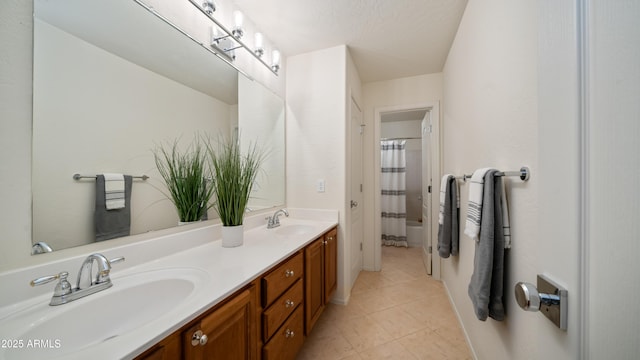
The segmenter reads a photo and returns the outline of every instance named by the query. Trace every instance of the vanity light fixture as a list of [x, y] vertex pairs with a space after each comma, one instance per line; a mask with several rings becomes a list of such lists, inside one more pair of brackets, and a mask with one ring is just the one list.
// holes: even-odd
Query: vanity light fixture
[[[216, 7], [215, 0], [188, 0], [191, 4], [205, 15], [213, 24], [211, 32], [211, 40], [208, 47], [191, 36], [167, 20], [165, 21], [193, 40], [206, 48], [206, 49], [222, 59], [237, 70], [250, 78], [252, 78], [232, 62], [236, 59], [236, 49], [244, 48], [248, 52], [273, 73], [277, 76], [281, 65], [281, 56], [278, 50], [272, 51], [272, 61], [270, 65], [263, 59], [265, 51], [265, 42], [264, 35], [260, 33], [255, 33], [255, 43], [253, 49], [246, 44], [242, 39], [245, 33], [244, 24], [244, 17], [242, 13], [237, 10], [233, 12], [234, 26], [230, 29], [228, 28], [212, 15]], [[157, 13], [153, 9], [141, 3], [141, 0], [133, 0], [152, 12]]]
[[244, 20], [242, 12], [241, 12], [237, 10], [233, 12], [234, 22], [234, 26], [232, 30], [232, 35], [238, 39], [241, 39], [244, 34], [243, 24], [243, 20]]
[[214, 1], [215, 0], [204, 0], [202, 4], [202, 7], [205, 12], [210, 15], [214, 13], [216, 10], [216, 5]]
[[262, 33], [256, 31], [255, 36], [255, 40], [254, 44], [255, 48], [254, 51], [257, 56], [261, 58], [263, 56], [264, 52], [264, 42]]
[[280, 54], [279, 50], [274, 49], [272, 53], [272, 63], [271, 67], [273, 71], [277, 74], [279, 70], [280, 66], [280, 60], [281, 62]]

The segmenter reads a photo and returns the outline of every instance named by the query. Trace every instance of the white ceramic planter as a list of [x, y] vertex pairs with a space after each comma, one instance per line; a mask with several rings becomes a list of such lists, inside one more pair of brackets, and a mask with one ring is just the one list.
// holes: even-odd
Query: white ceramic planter
[[222, 226], [222, 247], [235, 247], [243, 245], [244, 231], [244, 225], [239, 225], [237, 226]]

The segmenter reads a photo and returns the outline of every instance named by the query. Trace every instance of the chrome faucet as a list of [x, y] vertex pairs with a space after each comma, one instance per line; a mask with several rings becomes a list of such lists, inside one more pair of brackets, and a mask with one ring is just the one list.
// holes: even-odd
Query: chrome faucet
[[[109, 260], [102, 255], [97, 253], [88, 256], [83, 262], [80, 268], [78, 275], [77, 284], [73, 289], [67, 279], [68, 272], [62, 272], [56, 275], [44, 276], [31, 281], [31, 286], [36, 286], [48, 283], [55, 280], [60, 280], [56, 286], [49, 305], [54, 306], [64, 304], [109, 288], [113, 285], [109, 276], [112, 264], [124, 261], [124, 256]], [[97, 262], [98, 271], [94, 280], [92, 274], [93, 262]]]
[[267, 229], [271, 229], [280, 226], [280, 223], [279, 216], [283, 214], [287, 217], [290, 215], [286, 209], [278, 209], [271, 217], [267, 217], [266, 220], [268, 220], [267, 227]]
[[[100, 254], [96, 253], [88, 256], [84, 261], [79, 270], [77, 280], [77, 284], [76, 288], [80, 290], [89, 288], [92, 286], [101, 284], [106, 282], [110, 282], [109, 274], [111, 269], [110, 261]], [[98, 271], [95, 277], [95, 282], [92, 278], [92, 270], [94, 261], [97, 263]]]

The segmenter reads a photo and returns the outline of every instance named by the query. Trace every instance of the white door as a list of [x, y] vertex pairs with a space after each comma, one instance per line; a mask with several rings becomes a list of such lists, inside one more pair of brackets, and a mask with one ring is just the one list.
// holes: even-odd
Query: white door
[[538, 322], [538, 358], [595, 359], [636, 359], [640, 351], [640, 312], [637, 301], [640, 296], [638, 234], [640, 230], [638, 219], [640, 148], [638, 144], [640, 104], [640, 28], [637, 23], [640, 3], [636, 1], [575, 0], [562, 4], [549, 0], [540, 3], [539, 60], [539, 153], [538, 170], [540, 222], [537, 272], [552, 278], [568, 289], [569, 293], [567, 332], [558, 331], [549, 321]]
[[431, 144], [430, 140], [431, 132], [431, 110], [426, 112], [425, 116], [422, 121], [422, 167], [422, 213], [423, 241], [422, 248], [426, 258], [425, 265], [428, 274], [432, 275], [433, 260], [432, 249], [436, 248], [432, 243], [430, 227], [431, 227], [431, 208], [430, 204], [431, 198], [432, 181], [431, 174], [431, 150], [430, 148]]
[[351, 283], [354, 283], [363, 266], [363, 255], [362, 248], [364, 233], [363, 205], [363, 135], [364, 127], [362, 121], [362, 113], [360, 109], [352, 98], [350, 107], [351, 117], [351, 127], [350, 131], [351, 135], [351, 165], [349, 170], [351, 174], [350, 194], [351, 194], [350, 204], [351, 220], [351, 245], [350, 249], [351, 259]]

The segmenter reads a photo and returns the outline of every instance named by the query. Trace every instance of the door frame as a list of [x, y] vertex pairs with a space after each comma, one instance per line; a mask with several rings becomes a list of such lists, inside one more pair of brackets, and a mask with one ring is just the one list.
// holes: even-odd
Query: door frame
[[[348, 262], [349, 266], [344, 269], [349, 275], [349, 288], [352, 288], [358, 276], [359, 272], [363, 269], [364, 261], [364, 249], [360, 248], [360, 266], [356, 273], [352, 262], [354, 254], [350, 252], [353, 250], [353, 242], [354, 230], [352, 224], [352, 212], [350, 202], [354, 197], [352, 193], [353, 171], [354, 167], [352, 161], [353, 143], [351, 142], [352, 134], [352, 122], [354, 106], [360, 114], [360, 121], [361, 137], [360, 150], [362, 161], [361, 168], [360, 166], [362, 186], [364, 185], [364, 131], [365, 127], [364, 120], [364, 113], [357, 99], [356, 99], [352, 93], [349, 97], [347, 130], [348, 142], [347, 153], [347, 179], [346, 183], [345, 214], [348, 230], [346, 236], [349, 242], [348, 249], [349, 249]], [[362, 236], [361, 242], [364, 246], [365, 241], [364, 236], [365, 220], [364, 209], [365, 203], [364, 194], [362, 194], [359, 206], [361, 210], [360, 221], [362, 228], [360, 232]]]
[[[380, 271], [382, 267], [381, 240], [381, 200], [379, 195], [381, 190], [380, 179], [380, 149], [379, 140], [381, 136], [381, 118], [382, 114], [390, 112], [407, 111], [425, 109], [431, 113], [432, 133], [432, 151], [431, 155], [432, 173], [432, 190], [429, 198], [431, 211], [431, 215], [438, 212], [439, 202], [433, 200], [433, 194], [439, 193], [439, 181], [433, 181], [433, 179], [439, 179], [442, 173], [441, 162], [441, 145], [440, 128], [441, 117], [439, 101], [429, 101], [424, 103], [378, 107], [374, 108], [374, 123], [373, 136], [375, 144], [374, 147], [374, 162], [373, 167], [375, 175], [374, 178], [374, 217], [373, 221], [374, 227], [373, 249], [363, 255], [370, 258], [374, 271]], [[427, 228], [431, 231], [426, 232], [427, 244], [433, 244], [434, 239], [437, 239], [437, 228], [433, 220], [438, 218], [433, 215]], [[440, 279], [440, 258], [437, 256], [433, 256], [432, 265], [432, 277], [435, 279]], [[423, 243], [423, 260], [426, 266], [429, 249], [427, 245]], [[423, 183], [426, 183], [427, 179], [423, 179]], [[435, 253], [432, 249], [432, 255]]]

